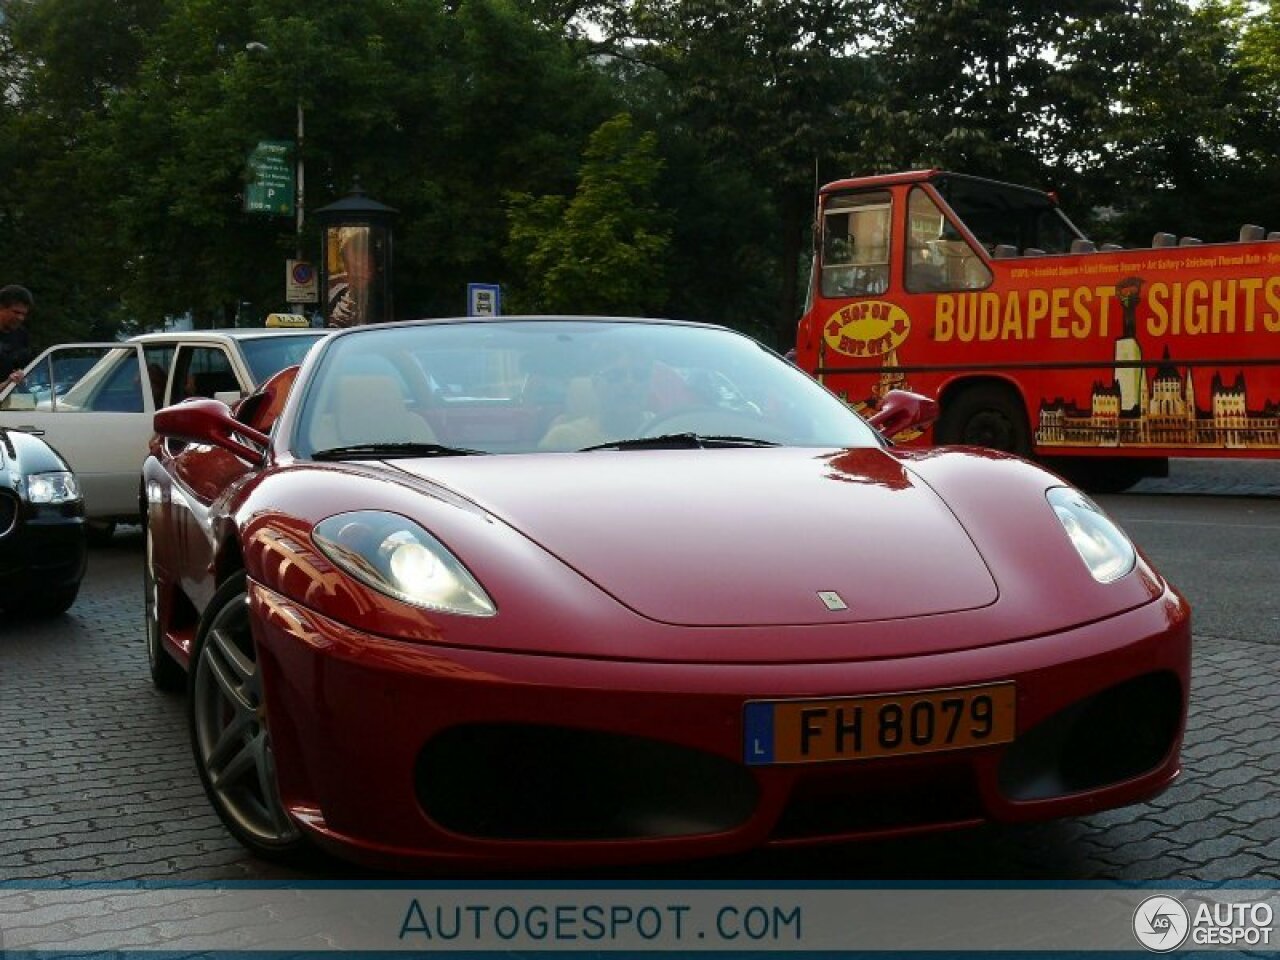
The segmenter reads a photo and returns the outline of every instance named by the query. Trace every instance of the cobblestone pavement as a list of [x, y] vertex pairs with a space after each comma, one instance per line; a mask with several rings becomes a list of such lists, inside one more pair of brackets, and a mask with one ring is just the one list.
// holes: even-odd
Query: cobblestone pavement
[[[137, 528], [123, 528], [111, 546], [94, 550], [82, 595], [68, 615], [51, 622], [0, 622], [0, 880], [267, 879], [303, 876], [251, 859], [225, 832], [203, 796], [187, 747], [183, 698], [163, 695], [150, 688], [141, 636], [141, 537]], [[811, 851], [759, 854], [727, 860], [613, 873], [618, 878], [756, 879], [1177, 880], [1280, 881], [1280, 752], [1273, 733], [1280, 706], [1273, 645], [1197, 635], [1192, 703], [1182, 779], [1155, 802], [1085, 818], [1019, 828], [991, 827], [938, 836]], [[1198, 468], [1169, 480], [1143, 481], [1152, 493], [1202, 492], [1210, 471]], [[1237, 485], [1255, 494], [1280, 494], [1280, 464], [1264, 464]], [[304, 876], [350, 879], [360, 876], [342, 864], [326, 863]]]

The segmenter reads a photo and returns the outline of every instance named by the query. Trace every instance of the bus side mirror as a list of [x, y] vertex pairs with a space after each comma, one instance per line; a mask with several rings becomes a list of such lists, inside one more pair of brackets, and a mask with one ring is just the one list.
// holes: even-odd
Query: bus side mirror
[[911, 429], [924, 430], [938, 418], [940, 410], [938, 403], [930, 397], [902, 390], [895, 389], [887, 393], [883, 398], [876, 411], [868, 420], [869, 424], [885, 437], [892, 437], [905, 430]]

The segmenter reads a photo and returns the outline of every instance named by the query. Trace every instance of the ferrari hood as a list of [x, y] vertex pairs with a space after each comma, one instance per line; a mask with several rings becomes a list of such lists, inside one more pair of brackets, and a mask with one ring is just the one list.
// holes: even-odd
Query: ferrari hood
[[833, 452], [782, 448], [601, 452], [392, 462], [397, 468], [452, 489], [524, 534], [637, 613], [656, 621], [687, 626], [794, 625], [886, 620], [974, 609], [995, 603], [998, 592], [990, 571], [964, 528], [937, 493], [879, 448]]

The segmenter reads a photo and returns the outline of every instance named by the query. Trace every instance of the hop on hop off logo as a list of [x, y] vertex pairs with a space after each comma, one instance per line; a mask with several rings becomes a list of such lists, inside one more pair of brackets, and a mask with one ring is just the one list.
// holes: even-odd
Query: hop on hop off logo
[[1133, 919], [1133, 928], [1135, 936], [1144, 947], [1155, 952], [1167, 952], [1177, 949], [1186, 939], [1190, 929], [1190, 917], [1185, 907], [1177, 899], [1167, 896], [1159, 895], [1147, 898], [1138, 906]]
[[1196, 945], [1258, 946], [1270, 944], [1274, 912], [1270, 904], [1265, 902], [1199, 903], [1193, 916], [1180, 901], [1170, 896], [1158, 895], [1147, 898], [1138, 906], [1133, 918], [1133, 931], [1140, 944], [1154, 952], [1165, 953], [1176, 949], [1189, 939]]

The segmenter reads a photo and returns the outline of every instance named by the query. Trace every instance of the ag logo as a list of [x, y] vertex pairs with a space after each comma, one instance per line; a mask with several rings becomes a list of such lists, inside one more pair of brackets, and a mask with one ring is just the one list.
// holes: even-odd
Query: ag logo
[[1190, 926], [1190, 917], [1185, 907], [1175, 898], [1162, 895], [1148, 897], [1136, 909], [1133, 919], [1133, 930], [1136, 937], [1143, 946], [1154, 952], [1164, 953], [1177, 949], [1187, 938]]
[[910, 332], [911, 322], [908, 313], [898, 305], [885, 301], [865, 301], [844, 306], [830, 317], [823, 328], [823, 336], [829, 348], [847, 356], [868, 357], [884, 355], [894, 350], [906, 340]]

